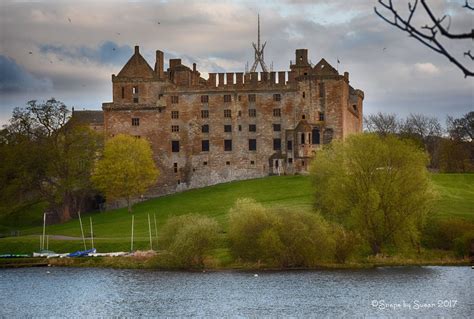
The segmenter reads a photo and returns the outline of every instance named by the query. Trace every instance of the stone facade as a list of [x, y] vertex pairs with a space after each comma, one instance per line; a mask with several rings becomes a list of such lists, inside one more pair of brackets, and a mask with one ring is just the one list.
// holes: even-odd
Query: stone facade
[[290, 63], [290, 71], [253, 73], [210, 73], [207, 80], [201, 77], [194, 63], [192, 69], [182, 64], [180, 59], [170, 59], [168, 68], [165, 72], [163, 52], [157, 51], [154, 69], [143, 59], [136, 45], [134, 54], [118, 74], [112, 75], [113, 91], [113, 103], [103, 103], [105, 135], [109, 137], [123, 133], [147, 139], [151, 144], [156, 162], [161, 172], [158, 184], [151, 191], [152, 195], [158, 195], [235, 180], [254, 178], [275, 174], [306, 173], [311, 159], [324, 144], [362, 131], [363, 92], [352, 88], [349, 84], [349, 74], [340, 75], [324, 58], [314, 66], [309, 63], [306, 49], [296, 49], [295, 61]]

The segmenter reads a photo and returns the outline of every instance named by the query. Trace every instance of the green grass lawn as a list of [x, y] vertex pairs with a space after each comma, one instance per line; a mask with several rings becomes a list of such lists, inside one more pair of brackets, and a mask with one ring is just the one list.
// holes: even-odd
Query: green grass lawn
[[[166, 221], [168, 217], [190, 213], [200, 214], [216, 218], [225, 231], [229, 210], [238, 198], [249, 197], [267, 206], [276, 206], [307, 210], [312, 210], [312, 195], [310, 178], [306, 176], [276, 176], [265, 178], [229, 183], [198, 189], [150, 200], [134, 205], [136, 248], [144, 249], [148, 248], [148, 213], [151, 217], [152, 229], [154, 233], [154, 215], [159, 229]], [[474, 174], [433, 174], [432, 177], [440, 196], [434, 212], [439, 218], [446, 218], [452, 216], [465, 218], [474, 222]], [[82, 214], [82, 218], [86, 237], [90, 234], [89, 216], [93, 220], [96, 248], [101, 251], [124, 250], [129, 250], [131, 229], [131, 216], [124, 208], [101, 213]], [[0, 229], [20, 229], [23, 236], [0, 239], [0, 253], [30, 253], [39, 248], [39, 236], [42, 232], [41, 223], [36, 222], [38, 226], [31, 227], [31, 214], [35, 211], [41, 218], [41, 214], [36, 207], [29, 212], [22, 212], [16, 220], [17, 224], [1, 224]], [[79, 220], [72, 221], [47, 227], [47, 235], [61, 235], [77, 237], [81, 236]], [[82, 240], [52, 240], [50, 242], [50, 249], [60, 252], [83, 249]]]

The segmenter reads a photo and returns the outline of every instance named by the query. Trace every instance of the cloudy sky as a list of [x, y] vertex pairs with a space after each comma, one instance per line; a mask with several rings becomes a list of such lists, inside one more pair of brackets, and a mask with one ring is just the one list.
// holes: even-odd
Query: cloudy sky
[[[154, 51], [159, 49], [165, 52], [165, 59], [181, 57], [185, 64], [197, 63], [199, 71], [207, 78], [207, 72], [243, 71], [248, 60], [251, 65], [253, 57], [252, 41], [256, 41], [257, 13], [260, 13], [262, 39], [267, 41], [265, 59], [268, 65], [273, 62], [273, 70], [288, 70], [296, 48], [308, 48], [311, 61], [316, 64], [322, 57], [335, 66], [340, 59], [339, 72], [349, 71], [352, 86], [365, 92], [365, 114], [381, 111], [405, 116], [411, 112], [437, 116], [443, 123], [447, 114], [458, 116], [474, 109], [474, 78], [467, 78], [445, 58], [422, 46], [402, 32], [388, 25], [374, 14], [375, 0], [355, 0], [307, 1], [303, 0], [257, 1], [92, 1], [16, 1], [0, 0], [0, 124], [5, 124], [14, 106], [24, 106], [27, 101], [33, 99], [41, 100], [54, 97], [77, 109], [100, 109], [102, 102], [111, 101], [111, 74], [117, 74], [132, 54], [134, 45], [140, 45], [140, 50], [150, 65], [154, 66]], [[468, 31], [474, 28], [474, 15], [461, 7], [465, 0], [437, 1], [429, 1], [437, 14], [449, 13], [451, 31]], [[462, 52], [473, 49], [473, 41], [445, 41], [445, 46], [463, 60]], [[422, 13], [415, 17], [418, 26], [428, 22]], [[404, 11], [407, 1], [393, 1]]]

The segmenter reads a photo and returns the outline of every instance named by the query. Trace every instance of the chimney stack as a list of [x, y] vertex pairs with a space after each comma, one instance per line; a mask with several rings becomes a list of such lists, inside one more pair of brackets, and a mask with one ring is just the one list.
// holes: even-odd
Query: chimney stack
[[139, 54], [139, 47], [137, 44], [135, 47], [135, 54]]
[[155, 73], [159, 79], [163, 79], [164, 75], [164, 54], [162, 51], [158, 50], [156, 50], [156, 56], [155, 69]]

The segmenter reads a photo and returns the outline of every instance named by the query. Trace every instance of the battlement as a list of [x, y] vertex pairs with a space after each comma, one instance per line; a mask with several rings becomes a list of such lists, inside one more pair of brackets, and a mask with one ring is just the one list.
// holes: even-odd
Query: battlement
[[237, 88], [261, 86], [276, 86], [280, 87], [285, 86], [294, 82], [294, 73], [291, 71], [275, 71], [271, 72], [251, 72], [247, 73], [241, 72], [213, 73], [209, 73], [209, 76], [204, 85], [208, 88]]

